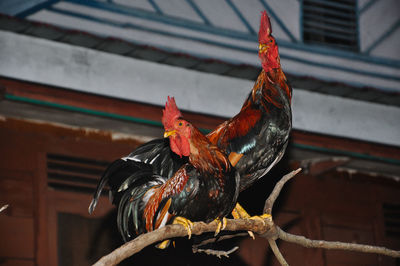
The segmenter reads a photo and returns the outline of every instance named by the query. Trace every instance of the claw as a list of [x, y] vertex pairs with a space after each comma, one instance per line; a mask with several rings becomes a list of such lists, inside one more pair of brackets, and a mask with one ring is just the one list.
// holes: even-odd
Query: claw
[[217, 228], [215, 232], [214, 236], [216, 236], [221, 232], [219, 231], [224, 230], [227, 224], [227, 220], [224, 216], [222, 219], [222, 220], [218, 218], [214, 220], [218, 223]]
[[[169, 240], [164, 240], [164, 241], [156, 245], [155, 247], [159, 249], [163, 249], [167, 248], [170, 244], [171, 241]], [[175, 249], [175, 241], [172, 241], [172, 244]]]
[[192, 234], [191, 228], [193, 227], [193, 223], [189, 220], [183, 217], [178, 216], [174, 218], [173, 224], [180, 224], [184, 226], [187, 231], [188, 235], [188, 239], [190, 239]]
[[169, 246], [170, 242], [170, 240], [164, 240], [164, 241], [157, 245], [156, 244], [156, 248], [163, 249], [167, 248]]
[[250, 237], [254, 240], [255, 240], [255, 237], [253, 232], [251, 231], [247, 231]]

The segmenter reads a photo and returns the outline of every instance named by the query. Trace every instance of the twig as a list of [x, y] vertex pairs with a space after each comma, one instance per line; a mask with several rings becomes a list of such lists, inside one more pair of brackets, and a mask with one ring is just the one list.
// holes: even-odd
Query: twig
[[282, 266], [289, 266], [289, 265], [284, 258], [279, 249], [277, 245], [275, 240], [271, 239], [268, 239], [268, 242], [275, 256], [279, 262]]
[[0, 209], [0, 213], [1, 212], [8, 208], [9, 206], [9, 204], [5, 204], [7, 205], [3, 205]]
[[247, 231], [246, 233], [240, 233], [225, 235], [215, 237], [204, 240], [198, 244], [192, 246], [193, 248], [197, 248], [208, 244], [225, 240], [237, 237], [248, 236], [248, 235]]
[[299, 168], [287, 174], [280, 179], [275, 186], [272, 192], [265, 202], [263, 213], [272, 214], [272, 208], [283, 187], [285, 184], [287, 182], [302, 170], [303, 169]]
[[229, 258], [229, 255], [234, 252], [240, 247], [236, 246], [231, 249], [227, 251], [223, 251], [210, 249], [203, 249], [193, 248], [193, 253], [204, 253], [208, 255], [213, 255], [219, 257], [217, 258], [221, 258], [223, 256]]
[[393, 250], [383, 247], [368, 245], [361, 244], [347, 243], [336, 241], [314, 240], [309, 239], [303, 236], [294, 235], [286, 232], [281, 229], [277, 226], [275, 226], [277, 230], [279, 238], [285, 241], [293, 243], [309, 248], [314, 248], [335, 249], [342, 250], [355, 251], [367, 253], [371, 253], [380, 254], [393, 257], [400, 257], [400, 251]]

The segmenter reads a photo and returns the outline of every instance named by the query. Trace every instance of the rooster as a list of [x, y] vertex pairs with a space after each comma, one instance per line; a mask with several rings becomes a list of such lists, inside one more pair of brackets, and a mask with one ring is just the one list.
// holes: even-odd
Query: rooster
[[[278, 47], [273, 36], [270, 21], [265, 10], [261, 15], [261, 22], [258, 36], [259, 40], [259, 56], [262, 66], [262, 70], [238, 114], [221, 124], [213, 131], [207, 135], [208, 139], [227, 154], [232, 165], [236, 168], [240, 175], [240, 191], [243, 191], [264, 175], [275, 165], [280, 161], [288, 144], [289, 136], [292, 126], [291, 103], [292, 90], [281, 68]], [[144, 145], [132, 154], [135, 160], [151, 164], [161, 175], [170, 177], [183, 162], [178, 159], [164, 156], [169, 148], [168, 143], [161, 140], [155, 140]], [[248, 218], [249, 216], [238, 203], [233, 214], [235, 218]]]
[[[261, 22], [258, 36], [259, 40], [259, 56], [262, 66], [262, 70], [257, 79], [251, 91], [238, 114], [220, 125], [213, 131], [207, 135], [210, 141], [226, 152], [229, 156], [230, 161], [240, 174], [240, 192], [251, 186], [256, 181], [270, 171], [270, 169], [280, 161], [283, 156], [289, 141], [289, 136], [292, 126], [291, 102], [292, 90], [281, 68], [278, 47], [274, 38], [271, 34], [272, 32], [270, 21], [265, 10], [261, 15]], [[232, 215], [236, 218], [248, 218], [250, 217], [238, 202]]]
[[254, 86], [243, 105], [239, 113], [229, 120], [223, 123], [207, 136], [211, 142], [217, 145], [228, 154], [231, 162], [239, 172], [241, 176], [240, 183], [240, 190], [242, 191], [250, 186], [258, 179], [266, 174], [282, 157], [287, 146], [292, 125], [291, 110], [291, 96], [292, 90], [281, 68], [278, 47], [273, 36], [271, 34], [271, 27], [269, 19], [266, 12], [262, 12], [259, 34], [259, 56], [262, 66], [262, 70], [257, 79]]
[[[162, 120], [165, 130], [164, 139], [152, 141], [138, 148], [128, 156], [115, 161], [107, 168], [100, 181], [89, 208], [89, 213], [93, 212], [104, 185], [109, 185], [114, 204], [118, 206], [117, 224], [120, 232], [125, 241], [129, 240], [135, 235], [154, 230], [170, 223], [180, 223], [186, 227], [190, 238], [191, 221], [199, 221], [210, 222], [216, 219], [219, 223], [219, 231], [223, 225], [221, 221], [233, 210], [239, 193], [239, 176], [236, 170], [231, 165], [225, 153], [212, 143], [195, 127], [183, 118], [176, 105], [174, 98], [168, 98], [163, 114]], [[165, 247], [168, 242], [163, 242], [161, 248]]]
[[[273, 36], [269, 19], [265, 11], [261, 15], [259, 35], [259, 55], [262, 65], [262, 70], [240, 111], [236, 116], [223, 123], [206, 136], [211, 143], [215, 144], [227, 154], [230, 162], [240, 174], [240, 192], [250, 186], [257, 180], [263, 176], [275, 165], [279, 162], [283, 155], [287, 146], [292, 125], [291, 108], [291, 98], [292, 90], [281, 68], [278, 48]], [[175, 172], [183, 165], [187, 163], [186, 159], [178, 156], [171, 151], [171, 145], [167, 139], [156, 139], [141, 146], [127, 157], [115, 162], [115, 166], [111, 165], [107, 171], [112, 173], [116, 177], [106, 182], [104, 177], [98, 187], [102, 187], [108, 182], [114, 195], [114, 203], [118, 203], [122, 194], [126, 196], [121, 202], [126, 202], [129, 197], [122, 188], [128, 186], [129, 180], [122, 184], [129, 174], [138, 170], [150, 172], [154, 175], [162, 176], [165, 181], [173, 177]], [[127, 235], [128, 217], [132, 215], [128, 212], [119, 211], [118, 224], [123, 235]], [[250, 217], [238, 203], [232, 213], [235, 218], [246, 218]], [[95, 205], [102, 189], [98, 189], [91, 207]], [[134, 220], [134, 224], [138, 225], [138, 220]], [[111, 175], [106, 172], [105, 176]], [[112, 169], [117, 168], [118, 172]], [[142, 174], [146, 176], [147, 172]], [[139, 230], [140, 226], [135, 229]]]

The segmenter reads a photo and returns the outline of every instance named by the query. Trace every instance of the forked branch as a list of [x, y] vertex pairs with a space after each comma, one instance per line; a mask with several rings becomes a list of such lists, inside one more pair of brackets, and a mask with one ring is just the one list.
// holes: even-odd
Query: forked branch
[[[210, 239], [203, 242], [199, 245], [193, 247], [195, 252], [203, 252], [220, 257], [227, 256], [236, 250], [235, 248], [229, 251], [201, 250], [199, 246], [215, 241], [219, 241], [240, 235], [235, 231], [251, 231], [267, 239], [273, 252], [281, 265], [288, 265], [276, 244], [276, 239], [279, 239], [306, 247], [311, 248], [319, 248], [345, 250], [379, 254], [394, 257], [400, 257], [400, 251], [393, 250], [381, 247], [333, 241], [315, 240], [311, 240], [304, 237], [287, 233], [274, 224], [273, 220], [270, 217], [263, 220], [259, 219], [243, 219], [227, 220], [227, 224], [224, 230], [233, 232], [232, 235], [227, 235], [217, 239]], [[168, 239], [187, 236], [187, 230], [181, 225], [169, 225], [148, 233], [140, 235], [131, 241], [126, 243], [109, 254], [103, 257], [93, 265], [99, 266], [102, 265], [115, 265], [134, 254], [139, 252], [144, 248], [152, 244]], [[284, 176], [277, 184], [265, 203], [264, 209], [264, 213], [271, 214], [273, 206], [285, 183], [295, 176], [301, 170], [300, 168]], [[208, 224], [201, 222], [195, 222], [192, 228], [192, 234], [199, 235], [208, 232], [214, 232], [217, 228], [217, 222], [212, 222]]]

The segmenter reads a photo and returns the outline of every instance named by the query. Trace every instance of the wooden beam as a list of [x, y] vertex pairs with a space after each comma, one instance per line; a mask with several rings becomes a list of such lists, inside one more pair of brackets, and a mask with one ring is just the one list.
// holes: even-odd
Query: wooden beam
[[[145, 120], [160, 122], [162, 113], [163, 106], [158, 106], [114, 98], [79, 92], [72, 90], [65, 89], [0, 77], [0, 86], [3, 94], [7, 94], [34, 99], [46, 102], [54, 103], [114, 114], [133, 117]], [[392, 146], [346, 138], [313, 133], [296, 130], [292, 130], [291, 141], [295, 144], [297, 148], [314, 149], [321, 152], [327, 152], [349, 156], [357, 156], [361, 157], [365, 156], [365, 159], [375, 159], [380, 158], [387, 162], [393, 161], [395, 163], [400, 160], [400, 148]], [[194, 124], [200, 128], [211, 130], [228, 118], [212, 116], [196, 113], [182, 111], [183, 115]]]

